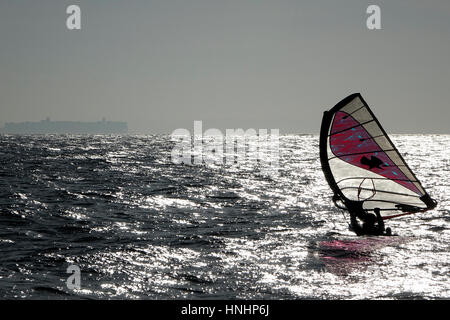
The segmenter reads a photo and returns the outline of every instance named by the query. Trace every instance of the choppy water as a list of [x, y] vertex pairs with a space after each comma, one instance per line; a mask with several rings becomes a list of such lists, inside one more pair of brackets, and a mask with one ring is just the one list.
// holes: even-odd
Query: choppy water
[[[427, 190], [440, 203], [435, 211], [391, 220], [388, 224], [400, 237], [358, 238], [349, 231], [342, 213], [332, 205], [329, 188], [322, 173], [318, 156], [318, 135], [281, 136], [279, 175], [269, 177], [250, 167], [235, 170], [222, 167], [175, 165], [170, 162], [171, 143], [168, 136], [0, 136], [0, 298], [148, 298], [152, 299], [191, 298], [259, 298], [278, 299], [317, 298], [321, 299], [418, 298], [450, 298], [449, 270], [450, 204], [448, 197], [450, 190], [450, 135], [415, 135], [393, 136], [394, 141]], [[81, 290], [67, 289], [67, 267], [74, 264], [81, 268]]]

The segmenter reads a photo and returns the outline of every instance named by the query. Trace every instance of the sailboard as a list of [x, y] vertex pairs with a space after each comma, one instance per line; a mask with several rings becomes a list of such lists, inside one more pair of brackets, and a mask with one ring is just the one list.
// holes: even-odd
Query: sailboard
[[320, 135], [320, 156], [322, 168], [328, 183], [334, 193], [333, 200], [336, 206], [342, 209], [348, 209], [356, 204], [369, 212], [373, 212], [375, 208], [379, 208], [383, 219], [388, 219], [419, 212], [423, 212], [435, 208], [437, 203], [426, 191], [395, 146], [368, 105], [358, 92], [345, 98], [330, 110], [324, 112]]

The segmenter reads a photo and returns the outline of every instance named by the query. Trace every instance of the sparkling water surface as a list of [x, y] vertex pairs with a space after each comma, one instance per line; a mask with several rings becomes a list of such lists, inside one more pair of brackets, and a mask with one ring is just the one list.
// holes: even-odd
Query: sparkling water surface
[[[392, 135], [392, 139], [425, 188], [440, 203], [434, 211], [392, 219], [387, 223], [399, 237], [358, 237], [348, 230], [348, 217], [331, 203], [331, 193], [320, 167], [317, 135], [285, 135], [280, 137], [280, 159], [276, 174], [262, 174], [260, 168], [245, 164], [237, 169], [219, 165], [176, 165], [171, 162], [171, 153], [174, 143], [165, 135], [137, 136], [3, 135], [0, 141], [0, 298], [186, 299], [427, 299], [450, 298], [450, 215], [450, 178], [450, 135]], [[73, 290], [66, 287], [67, 267], [75, 264], [81, 269], [81, 288]]]

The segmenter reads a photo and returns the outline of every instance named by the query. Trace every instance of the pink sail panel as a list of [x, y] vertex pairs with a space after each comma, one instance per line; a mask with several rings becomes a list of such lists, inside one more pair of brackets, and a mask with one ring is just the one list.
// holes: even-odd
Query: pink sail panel
[[380, 146], [375, 141], [362, 125], [350, 115], [339, 110], [335, 115], [331, 130], [330, 143], [331, 150], [335, 156], [346, 162], [356, 166], [370, 171], [392, 180], [409, 189], [416, 193], [422, 194], [417, 188], [405, 175], [400, 169], [388, 156]]

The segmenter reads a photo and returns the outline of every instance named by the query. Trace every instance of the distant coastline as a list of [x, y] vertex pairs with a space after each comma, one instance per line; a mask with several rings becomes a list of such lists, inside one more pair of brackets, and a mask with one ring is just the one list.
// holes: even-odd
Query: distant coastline
[[128, 127], [126, 122], [106, 121], [104, 118], [102, 121], [92, 122], [68, 121], [52, 121], [48, 118], [37, 122], [20, 122], [16, 123], [12, 122], [5, 123], [4, 127], [0, 129], [0, 133], [9, 134], [124, 134], [128, 132]]

